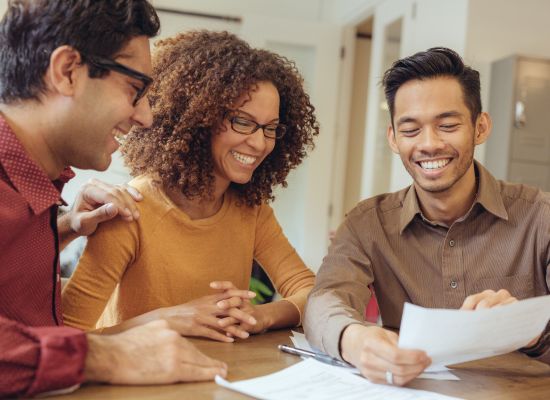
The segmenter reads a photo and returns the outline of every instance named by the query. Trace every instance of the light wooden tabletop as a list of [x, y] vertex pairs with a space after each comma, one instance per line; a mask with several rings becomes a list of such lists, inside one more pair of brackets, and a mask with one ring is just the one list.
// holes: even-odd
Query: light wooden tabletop
[[[452, 371], [462, 380], [458, 381], [440, 381], [417, 379], [407, 387], [426, 390], [468, 399], [498, 400], [513, 399], [550, 399], [550, 366], [534, 361], [519, 353], [512, 354], [466, 363], [457, 367]], [[245, 341], [229, 344], [210, 341], [193, 339], [194, 343], [206, 354], [226, 362], [229, 367], [228, 380], [233, 381], [257, 377], [280, 370], [299, 361], [298, 357], [282, 353], [277, 348], [277, 344], [291, 344], [288, 330], [282, 330], [251, 337]], [[48, 399], [156, 399], [160, 400], [203, 399], [225, 400], [230, 399], [250, 399], [248, 397], [218, 386], [213, 382], [156, 386], [127, 386], [85, 385], [74, 393]]]

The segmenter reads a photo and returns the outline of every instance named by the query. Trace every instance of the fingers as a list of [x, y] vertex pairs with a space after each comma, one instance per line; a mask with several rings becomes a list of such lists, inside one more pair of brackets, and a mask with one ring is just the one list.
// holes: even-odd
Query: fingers
[[251, 325], [246, 324], [242, 324], [241, 321], [236, 318], [232, 317], [227, 317], [218, 320], [218, 324], [220, 328], [225, 330], [228, 337], [237, 337], [243, 339], [250, 337], [250, 333], [249, 333]]
[[82, 228], [88, 224], [98, 224], [109, 220], [115, 217], [118, 213], [117, 209], [112, 203], [108, 203], [92, 211], [81, 214], [77, 224], [73, 229], [78, 233]]
[[214, 289], [221, 290], [238, 289], [232, 282], [228, 281], [212, 281], [214, 282], [210, 282], [210, 287]]
[[135, 203], [143, 199], [137, 190], [127, 185], [112, 185], [93, 179], [83, 187], [81, 192], [84, 203], [90, 208], [94, 209], [98, 205], [111, 203], [116, 209], [118, 214], [125, 220], [131, 221], [139, 218], [139, 212]]
[[500, 305], [510, 304], [518, 300], [510, 294], [506, 289], [502, 289], [496, 292], [492, 290], [486, 290], [480, 293], [468, 296], [465, 300], [460, 310], [473, 310], [490, 308], [495, 306]]
[[178, 369], [180, 372], [180, 381], [200, 381], [211, 380], [217, 375], [224, 377], [227, 375], [227, 365], [220, 361], [211, 358], [207, 356], [200, 351], [187, 340], [184, 338], [180, 338], [181, 358], [182, 365]]
[[[393, 375], [393, 382], [397, 385], [404, 385], [422, 373], [430, 363], [407, 363], [403, 364], [390, 361], [372, 352], [370, 353], [364, 353], [361, 359], [361, 372], [371, 380], [378, 383], [386, 383], [386, 371], [390, 371]], [[394, 356], [390, 358], [399, 359], [399, 353], [403, 352], [404, 350], [396, 348], [394, 351]]]
[[214, 367], [203, 367], [190, 364], [183, 364], [180, 371], [180, 376], [179, 380], [185, 382], [190, 382], [209, 381], [214, 379], [218, 375], [225, 378], [227, 374], [227, 369], [220, 368]]
[[200, 336], [227, 343], [234, 342], [233, 338], [221, 332], [226, 330], [219, 323], [219, 319], [215, 317], [205, 316], [201, 316], [197, 318], [200, 324], [194, 329], [192, 336]]
[[255, 293], [253, 292], [242, 290], [232, 290], [216, 295], [216, 299], [219, 300], [216, 304], [219, 309], [225, 310], [231, 308], [239, 307], [243, 305], [244, 301], [247, 301], [255, 296]]
[[202, 367], [206, 367], [223, 368], [227, 369], [227, 365], [220, 361], [212, 358], [208, 356], [203, 353], [198, 349], [188, 340], [180, 336], [179, 338], [180, 354], [180, 358], [181, 362], [191, 364], [197, 365]]
[[240, 309], [236, 308], [233, 308], [228, 311], [228, 315], [239, 321], [241, 323], [247, 324], [254, 325], [258, 322], [256, 320], [253, 316], [246, 312]]
[[[405, 385], [417, 377], [423, 371], [419, 371], [421, 372], [405, 375], [400, 375], [393, 373], [393, 386], [403, 386]], [[375, 383], [388, 384], [386, 377], [386, 371], [372, 371], [367, 377], [371, 382]]]

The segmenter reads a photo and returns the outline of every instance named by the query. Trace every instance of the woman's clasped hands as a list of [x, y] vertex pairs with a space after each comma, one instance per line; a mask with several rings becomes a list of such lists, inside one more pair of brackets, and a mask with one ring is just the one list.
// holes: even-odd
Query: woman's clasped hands
[[247, 339], [251, 333], [258, 333], [266, 330], [256, 307], [249, 301], [257, 295], [253, 291], [237, 289], [230, 281], [215, 281], [210, 283], [210, 287], [218, 291], [218, 293], [201, 297], [186, 303], [170, 307], [158, 309], [158, 317], [167, 321], [170, 327], [184, 336], [204, 337], [223, 342], [233, 342], [234, 338]]

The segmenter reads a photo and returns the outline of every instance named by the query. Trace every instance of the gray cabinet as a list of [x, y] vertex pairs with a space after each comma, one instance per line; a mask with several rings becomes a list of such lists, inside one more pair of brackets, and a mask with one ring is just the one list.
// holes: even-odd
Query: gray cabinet
[[493, 132], [487, 143], [486, 152], [486, 166], [499, 179], [536, 186], [546, 191], [550, 191], [550, 60], [539, 59], [517, 56], [513, 56], [493, 63], [491, 73], [490, 99], [488, 110], [494, 120]]

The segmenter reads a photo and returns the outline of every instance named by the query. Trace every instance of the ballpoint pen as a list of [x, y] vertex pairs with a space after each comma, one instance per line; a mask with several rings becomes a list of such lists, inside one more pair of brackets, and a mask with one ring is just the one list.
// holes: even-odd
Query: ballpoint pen
[[322, 362], [325, 363], [336, 366], [350, 368], [355, 368], [346, 362], [322, 353], [318, 353], [290, 346], [284, 345], [278, 345], [279, 350], [291, 354], [301, 356], [310, 357]]

